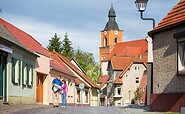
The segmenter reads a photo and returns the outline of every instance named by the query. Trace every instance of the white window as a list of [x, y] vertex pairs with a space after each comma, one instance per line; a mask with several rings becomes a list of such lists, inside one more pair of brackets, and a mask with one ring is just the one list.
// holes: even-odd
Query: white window
[[140, 83], [139, 82], [139, 77], [136, 77], [136, 84]]
[[25, 63], [23, 63], [24, 67], [23, 68], [23, 76], [22, 81], [23, 85], [26, 85], [27, 79], [27, 74], [28, 76], [27, 72], [28, 68], [27, 70], [27, 64]]
[[12, 57], [12, 83], [16, 84], [20, 84], [20, 77], [21, 73], [19, 72], [21, 72], [20, 67], [21, 69], [20, 63], [21, 61], [16, 59]]
[[117, 88], [117, 95], [121, 95], [121, 88], [119, 88], [121, 87]]
[[33, 82], [32, 83], [33, 79], [33, 69], [32, 65], [29, 65], [29, 75], [28, 79], [29, 77], [28, 85], [31, 86]]
[[185, 74], [185, 42], [182, 42], [178, 43], [178, 70], [179, 74]]

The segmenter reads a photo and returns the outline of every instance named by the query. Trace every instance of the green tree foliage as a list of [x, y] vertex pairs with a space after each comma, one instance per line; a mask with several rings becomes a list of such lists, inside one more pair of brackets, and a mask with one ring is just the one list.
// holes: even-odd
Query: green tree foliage
[[99, 77], [101, 73], [100, 72], [100, 68], [98, 64], [99, 63], [96, 63], [92, 53], [84, 52], [82, 50], [78, 49], [79, 50], [75, 51], [74, 55], [73, 59], [74, 58], [85, 72], [86, 72], [87, 76], [89, 76], [92, 80], [93, 81], [96, 83], [97, 82]]
[[55, 50], [56, 52], [61, 53], [62, 50], [61, 47], [62, 42], [60, 40], [60, 36], [59, 38], [55, 32], [54, 37], [52, 37], [49, 41], [49, 45], [47, 47], [48, 50], [51, 51]]
[[136, 101], [140, 99], [141, 99], [142, 95], [142, 90], [141, 92], [139, 86], [134, 93], [135, 96], [134, 99]]
[[69, 59], [73, 56], [74, 52], [74, 50], [72, 46], [72, 43], [69, 39], [67, 33], [65, 33], [64, 38], [64, 40], [62, 42], [62, 48], [61, 46], [62, 49], [61, 54]]

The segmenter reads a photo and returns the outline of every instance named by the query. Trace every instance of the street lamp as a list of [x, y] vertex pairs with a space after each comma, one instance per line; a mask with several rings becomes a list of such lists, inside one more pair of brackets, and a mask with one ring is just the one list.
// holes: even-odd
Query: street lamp
[[138, 7], [138, 13], [139, 11], [141, 15], [141, 19], [144, 20], [152, 20], [153, 22], [153, 29], [155, 26], [155, 20], [152, 18], [143, 18], [143, 13], [146, 9], [148, 0], [136, 0], [135, 2], [137, 9]]

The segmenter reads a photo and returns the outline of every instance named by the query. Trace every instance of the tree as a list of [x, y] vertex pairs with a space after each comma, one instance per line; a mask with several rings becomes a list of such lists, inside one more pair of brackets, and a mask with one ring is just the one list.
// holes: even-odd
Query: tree
[[61, 54], [69, 59], [73, 56], [74, 52], [74, 50], [72, 46], [72, 43], [69, 39], [67, 33], [65, 33], [64, 38], [64, 40], [62, 42], [62, 49]]
[[134, 99], [136, 102], [141, 99], [142, 95], [142, 90], [141, 92], [139, 86], [134, 93], [135, 96]]
[[60, 36], [59, 38], [55, 32], [54, 37], [52, 37], [49, 41], [49, 45], [47, 47], [48, 50], [51, 51], [55, 50], [56, 52], [61, 53], [62, 50], [61, 47], [62, 42], [60, 40]]
[[92, 80], [92, 81], [97, 82], [100, 75], [100, 68], [98, 64], [99, 63], [96, 63], [92, 53], [84, 52], [81, 50], [79, 49], [75, 51], [73, 59], [74, 58], [76, 60], [81, 67]]

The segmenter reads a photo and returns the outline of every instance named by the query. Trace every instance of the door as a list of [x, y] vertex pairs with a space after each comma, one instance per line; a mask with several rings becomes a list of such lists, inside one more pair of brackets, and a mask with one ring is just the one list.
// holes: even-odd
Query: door
[[37, 102], [43, 102], [43, 89], [44, 75], [43, 74], [37, 73]]

